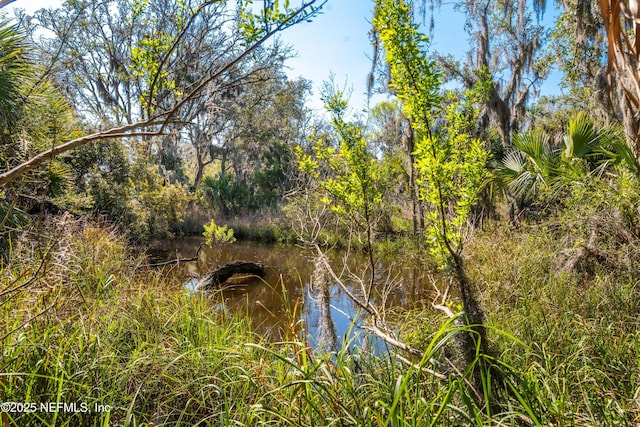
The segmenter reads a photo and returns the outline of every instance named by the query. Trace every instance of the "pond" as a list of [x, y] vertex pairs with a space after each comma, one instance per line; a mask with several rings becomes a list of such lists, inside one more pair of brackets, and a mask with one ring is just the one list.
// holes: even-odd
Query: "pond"
[[[199, 237], [186, 237], [155, 242], [149, 252], [152, 262], [194, 257], [202, 244], [197, 262], [186, 262], [174, 267], [171, 274], [178, 274], [185, 283], [185, 287], [193, 289], [194, 279], [228, 262], [238, 260], [258, 262], [267, 267], [264, 278], [245, 278], [238, 284], [234, 277], [230, 280], [236, 284], [232, 289], [221, 293], [222, 299], [211, 297], [222, 309], [248, 316], [256, 332], [271, 339], [285, 339], [294, 312], [303, 323], [295, 326], [306, 333], [309, 344], [313, 347], [337, 348], [345, 337], [361, 345], [367, 341], [358, 326], [358, 308], [329, 275], [318, 274], [316, 253], [294, 245], [267, 245], [250, 242], [238, 242], [231, 244], [208, 246]], [[392, 259], [376, 265], [376, 288], [372, 294], [372, 299], [377, 305], [391, 309], [431, 303], [433, 297], [432, 278], [424, 269], [403, 265]], [[328, 260], [334, 270], [353, 293], [360, 294], [361, 287], [353, 277], [365, 277], [369, 274], [365, 254], [336, 251], [327, 252]], [[324, 281], [326, 286], [318, 285]]]

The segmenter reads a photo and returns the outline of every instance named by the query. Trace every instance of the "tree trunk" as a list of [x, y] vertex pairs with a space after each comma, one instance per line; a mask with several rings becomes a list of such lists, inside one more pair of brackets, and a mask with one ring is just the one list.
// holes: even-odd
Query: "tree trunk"
[[200, 157], [200, 153], [197, 153], [196, 156], [197, 164], [197, 168], [195, 177], [194, 182], [194, 190], [197, 190], [202, 180], [204, 172], [204, 168], [206, 164]]
[[410, 119], [405, 119], [405, 125], [402, 137], [406, 151], [408, 155], [409, 171], [409, 189], [412, 206], [413, 234], [417, 234], [418, 230], [418, 190], [416, 184], [416, 178], [415, 155], [413, 154], [415, 150], [415, 145], [414, 134]]

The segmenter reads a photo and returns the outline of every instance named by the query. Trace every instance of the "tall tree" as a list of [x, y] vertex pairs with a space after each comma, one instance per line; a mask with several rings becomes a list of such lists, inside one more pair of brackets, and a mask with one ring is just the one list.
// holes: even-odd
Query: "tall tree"
[[[305, 139], [308, 123], [307, 112], [304, 105], [304, 100], [310, 89], [309, 81], [301, 79], [290, 82], [280, 70], [262, 73], [262, 81], [258, 82], [249, 90], [244, 90], [234, 101], [231, 107], [234, 120], [228, 143], [231, 163], [236, 177], [239, 181], [251, 182], [259, 171], [266, 172], [269, 168], [274, 173], [276, 168], [285, 168], [276, 176], [272, 175], [272, 184], [278, 188], [285, 179], [293, 146], [298, 145]], [[262, 185], [268, 185], [265, 179]]]
[[[219, 132], [211, 140], [199, 140], [200, 147], [196, 147], [196, 153], [201, 153], [202, 157], [197, 163], [203, 165], [216, 161], [218, 176], [208, 175], [203, 182], [205, 193], [213, 197], [214, 204], [225, 214], [235, 213], [239, 210], [248, 211], [274, 207], [291, 189], [297, 168], [294, 158], [294, 147], [303, 144], [308, 134], [309, 116], [304, 101], [310, 89], [309, 82], [303, 79], [289, 80], [280, 67], [269, 67], [253, 74], [246, 85], [240, 86], [222, 101], [223, 111], [218, 111], [211, 115], [203, 115], [201, 125], [221, 117], [223, 121], [214, 130]], [[196, 170], [196, 180], [202, 177], [203, 169]]]
[[[100, 126], [123, 125], [146, 119], [156, 111], [165, 109], [176, 102], [176, 98], [197, 84], [198, 76], [206, 74], [243, 50], [242, 34], [231, 25], [236, 12], [225, 2], [211, 2], [193, 5], [200, 8], [194, 15], [190, 3], [161, 0], [145, 1], [112, 0], [104, 2], [67, 2], [58, 10], [40, 10], [37, 15], [41, 27], [50, 31], [55, 36], [41, 43], [48, 59], [57, 63], [53, 73], [67, 91], [76, 108], [84, 113], [85, 118]], [[281, 57], [278, 47], [271, 47], [269, 52], [260, 56], [250, 55], [213, 81], [220, 94], [247, 83], [247, 76], [258, 69], [273, 65], [271, 58]], [[179, 132], [169, 132], [166, 136], [156, 139], [156, 161], [169, 171], [180, 167]], [[178, 113], [175, 120], [187, 123], [192, 117]], [[185, 105], [186, 114], [191, 104], [203, 102], [198, 96]]]
[[471, 89], [479, 83], [489, 81], [489, 94], [480, 117], [481, 122], [486, 129], [490, 123], [494, 125], [504, 146], [510, 145], [511, 134], [518, 131], [524, 122], [527, 103], [538, 87], [544, 76], [536, 66], [536, 59], [544, 42], [545, 30], [539, 22], [540, 14], [539, 4], [528, 5], [527, 0], [485, 0], [481, 1], [458, 1], [455, 6], [466, 15], [465, 27], [474, 43], [468, 53], [466, 62], [461, 64], [449, 58], [439, 58], [445, 69], [460, 79], [466, 89]]
[[282, 70], [289, 55], [288, 50], [277, 44], [270, 48], [257, 50], [250, 63], [239, 65], [233, 72], [233, 82], [224, 90], [208, 91], [206, 95], [195, 100], [186, 107], [184, 113], [185, 131], [179, 137], [192, 146], [196, 161], [194, 186], [198, 187], [202, 180], [205, 166], [220, 160], [222, 172], [226, 172], [230, 160], [234, 160], [233, 165], [241, 180], [253, 174], [255, 168], [245, 168], [246, 176], [242, 177], [240, 163], [253, 156], [253, 165], [260, 159], [255, 155], [270, 143], [288, 143], [301, 137], [302, 124], [296, 128], [295, 122], [305, 122], [304, 98], [308, 90], [308, 84], [303, 81], [288, 81]]
[[550, 35], [549, 42], [544, 54], [544, 60], [557, 66], [563, 73], [562, 85], [569, 89], [569, 95], [565, 98], [564, 103], [588, 110], [601, 120], [608, 121], [617, 118], [617, 107], [612, 103], [608, 93], [608, 85], [606, 73], [606, 33], [602, 30], [603, 24], [599, 9], [598, 0], [558, 0], [563, 9], [556, 20], [555, 27]]
[[[395, 0], [376, 0], [373, 22], [385, 50], [385, 60], [389, 64], [390, 86], [401, 102], [405, 112], [411, 120], [416, 136], [416, 165], [420, 175], [421, 195], [431, 208], [428, 217], [429, 222], [426, 232], [432, 255], [444, 270], [452, 272], [460, 293], [465, 317], [462, 322], [473, 329], [473, 333], [466, 331], [461, 334], [462, 371], [471, 370], [478, 353], [486, 354], [488, 349], [483, 324], [483, 315], [465, 272], [462, 253], [467, 222], [486, 175], [487, 152], [480, 141], [469, 134], [469, 129], [475, 121], [479, 112], [477, 106], [487, 95], [480, 92], [468, 92], [463, 102], [452, 102], [442, 111], [441, 106], [440, 84], [441, 78], [435, 63], [427, 59], [426, 50], [427, 38], [419, 33], [407, 2]], [[482, 401], [480, 372], [476, 371], [472, 387]], [[435, 127], [436, 120], [442, 122], [441, 126]]]
[[[141, 109], [147, 110], [128, 123], [121, 126], [110, 123], [102, 127], [107, 129], [66, 142], [37, 155], [10, 170], [0, 174], [0, 185], [5, 185], [28, 171], [37, 167], [49, 158], [83, 145], [100, 139], [126, 137], [132, 139], [167, 133], [167, 127], [171, 125], [179, 125], [179, 114], [190, 101], [202, 95], [205, 89], [214, 87], [217, 80], [228, 74], [233, 67], [245, 60], [268, 41], [275, 34], [301, 21], [309, 19], [315, 15], [324, 2], [317, 0], [309, 0], [297, 8], [280, 8], [277, 1], [268, 1], [264, 3], [264, 9], [256, 15], [244, 8], [242, 13], [231, 16], [225, 28], [237, 42], [238, 49], [225, 50], [212, 61], [209, 68], [205, 72], [192, 75], [193, 81], [179, 85], [175, 84], [177, 73], [175, 58], [175, 53], [190, 42], [187, 32], [195, 20], [212, 8], [223, 3], [218, 1], [206, 1], [187, 5], [183, 29], [156, 51], [154, 45], [140, 45], [142, 58], [151, 54], [152, 58], [147, 65], [151, 75], [145, 77], [150, 84], [145, 87], [146, 91], [139, 97]], [[86, 98], [99, 97], [101, 91], [96, 81], [95, 91]], [[156, 96], [163, 92], [162, 87], [169, 90], [168, 96]], [[84, 58], [79, 58], [77, 53], [72, 58], [82, 64]], [[115, 93], [107, 90], [106, 94], [113, 98]], [[112, 66], [117, 69], [119, 57]], [[107, 61], [101, 67], [112, 65]], [[146, 7], [146, 2], [140, 2], [142, 6]], [[100, 58], [106, 61], [111, 58]], [[129, 50], [129, 58], [133, 52]]]
[[[535, 0], [530, 3], [526, 0], [484, 0], [480, 1], [458, 0], [453, 3], [454, 9], [465, 14], [465, 29], [470, 37], [471, 44], [466, 60], [461, 62], [451, 56], [435, 55], [447, 78], [460, 81], [465, 89], [473, 89], [478, 84], [488, 83], [489, 94], [484, 103], [476, 133], [487, 136], [489, 127], [493, 126], [503, 146], [510, 146], [511, 132], [517, 132], [524, 122], [526, 106], [548, 71], [536, 62], [547, 33], [539, 21], [546, 4], [545, 0]], [[432, 11], [443, 4], [441, 0], [410, 1], [412, 13], [416, 13], [419, 7], [424, 13], [428, 6]], [[374, 60], [378, 60], [381, 56], [375, 51], [379, 45], [374, 27]], [[432, 21], [432, 25], [437, 26], [437, 22]], [[374, 80], [370, 76], [370, 83]]]

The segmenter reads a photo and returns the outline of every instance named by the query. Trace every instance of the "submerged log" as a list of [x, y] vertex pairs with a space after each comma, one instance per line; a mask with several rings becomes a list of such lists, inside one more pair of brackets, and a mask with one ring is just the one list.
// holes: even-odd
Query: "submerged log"
[[168, 265], [190, 262], [198, 262], [200, 253], [204, 245], [201, 243], [198, 248], [194, 257], [188, 258], [181, 258], [177, 257], [172, 260], [136, 266], [136, 269], [141, 269], [161, 267], [170, 266]]
[[203, 291], [213, 290], [224, 283], [235, 274], [245, 274], [254, 275], [262, 277], [265, 272], [264, 266], [258, 263], [247, 261], [232, 261], [210, 272], [200, 279], [196, 287], [196, 290]]

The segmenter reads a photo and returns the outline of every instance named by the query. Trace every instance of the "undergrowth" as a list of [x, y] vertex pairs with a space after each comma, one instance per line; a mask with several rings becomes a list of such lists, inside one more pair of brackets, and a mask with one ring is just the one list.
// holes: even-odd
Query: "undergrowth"
[[590, 264], [588, 270], [558, 271], [557, 263], [570, 240], [581, 238], [575, 232], [570, 239], [559, 238], [559, 233], [545, 226], [533, 225], [528, 229], [516, 231], [503, 229], [478, 236], [469, 252], [474, 254], [469, 261], [471, 273], [480, 290], [490, 326], [510, 333], [527, 344], [527, 348], [515, 348], [513, 340], [498, 334], [489, 335], [504, 362], [514, 367], [518, 375], [522, 390], [544, 416], [545, 425], [635, 425], [640, 419], [640, 334], [637, 320], [640, 313], [640, 275], [630, 273], [626, 265], [617, 266], [601, 265], [594, 259], [584, 260]]
[[[636, 325], [640, 308], [638, 275], [622, 265], [616, 271], [595, 265], [594, 273], [556, 274], [550, 266], [568, 241], [558, 238], [558, 229], [537, 230], [501, 228], [476, 236], [469, 248], [468, 271], [477, 285], [487, 311], [488, 329], [496, 354], [478, 355], [469, 372], [456, 372], [441, 364], [460, 327], [431, 310], [405, 312], [402, 325], [405, 336], [424, 351], [422, 357], [367, 354], [346, 342], [336, 352], [324, 353], [310, 349], [298, 320], [283, 324], [282, 341], [268, 342], [253, 333], [248, 320], [222, 310], [216, 297], [190, 294], [160, 271], [138, 268], [146, 262], [129, 252], [125, 238], [112, 227], [62, 218], [54, 225], [25, 232], [13, 242], [11, 259], [0, 271], [1, 336], [3, 352], [0, 361], [0, 401], [24, 403], [86, 404], [87, 412], [67, 410], [1, 413], [4, 426], [275, 425], [306, 426], [335, 425], [391, 426], [542, 425], [546, 426], [635, 425], [639, 415], [640, 336]], [[467, 385], [473, 370], [480, 370], [485, 390], [477, 396]], [[478, 397], [494, 396], [499, 406]]]

